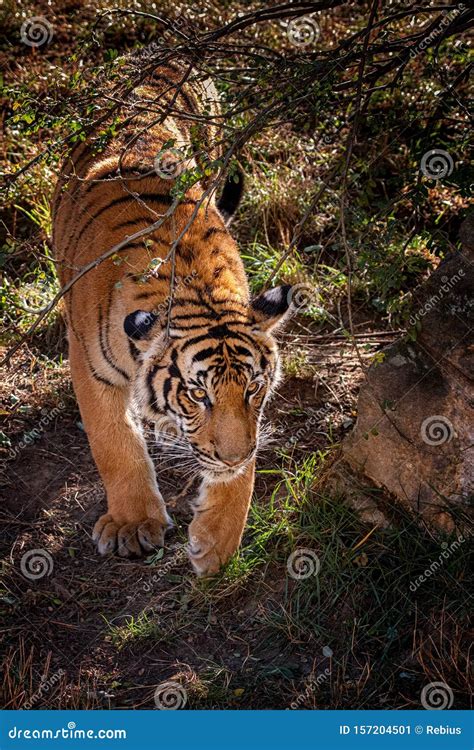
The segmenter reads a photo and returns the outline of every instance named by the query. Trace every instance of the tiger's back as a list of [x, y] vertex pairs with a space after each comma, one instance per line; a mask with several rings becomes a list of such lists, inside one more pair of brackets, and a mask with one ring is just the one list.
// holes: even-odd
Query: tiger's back
[[[201, 86], [186, 84], [175, 94], [186, 72], [170, 64], [148, 75], [121, 110], [121, 116], [131, 120], [103, 151], [95, 152], [94, 144], [87, 140], [74, 149], [64, 166], [53, 202], [53, 239], [59, 276], [63, 285], [70, 281], [80, 268], [94, 261], [124, 239], [160, 220], [173, 204], [172, 180], [155, 165], [165, 144], [173, 140], [173, 150], [183, 153], [193, 146], [191, 134], [193, 120], [167, 116], [163, 123], [157, 122], [161, 113], [139, 110], [151, 101], [163, 108], [172, 103], [187, 116], [198, 117], [217, 110], [216, 92], [209, 83]], [[205, 286], [222, 286], [247, 300], [247, 285], [237, 247], [226, 230], [213, 199], [201, 209], [195, 220], [191, 220], [206, 186], [206, 178], [186, 194], [171, 218], [164, 220], [159, 230], [140, 239], [127, 243], [118, 256], [106, 260], [76, 283], [66, 298], [70, 327], [85, 348], [94, 329], [99, 332], [97, 342], [91, 341], [94, 369], [113, 382], [118, 379], [111, 375], [126, 372], [126, 366], [114, 368], [110, 349], [118, 350], [115, 356], [119, 361], [130, 357], [129, 349], [123, 352], [123, 330], [115, 332], [113, 322], [140, 306], [146, 309], [156, 309], [170, 297], [172, 264], [175, 279], [193, 279]], [[211, 126], [205, 137], [200, 133], [195, 145], [195, 156], [186, 160], [186, 169], [195, 169], [217, 154], [209, 141], [217, 135]], [[173, 262], [160, 263], [166, 256], [174, 241], [190, 222], [190, 227], [176, 249]], [[169, 157], [170, 151], [163, 151], [163, 158]], [[211, 241], [219, 237], [218, 248]], [[209, 151], [203, 153], [203, 142]], [[114, 345], [107, 342], [115, 338]]]

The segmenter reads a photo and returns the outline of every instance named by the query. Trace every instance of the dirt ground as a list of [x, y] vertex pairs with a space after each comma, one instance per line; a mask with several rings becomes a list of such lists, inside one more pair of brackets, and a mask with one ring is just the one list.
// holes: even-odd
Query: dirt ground
[[[149, 707], [152, 688], [172, 675], [199, 673], [206, 664], [218, 666], [227, 682], [231, 673], [245, 685], [252, 674], [252, 663], [261, 662], [276, 673], [292, 671], [304, 674], [311, 659], [302, 647], [289, 643], [272, 643], [253, 625], [264, 602], [276, 607], [287, 581], [281, 571], [269, 570], [261, 576], [257, 586], [235, 593], [232, 583], [220, 593], [211, 609], [192, 612], [194, 598], [202, 599], [207, 585], [194, 579], [185, 555], [180, 555], [163, 577], [152, 578], [157, 566], [115, 558], [98, 558], [91, 541], [91, 527], [105, 507], [104, 493], [73, 401], [66, 364], [62, 369], [55, 395], [66, 408], [43, 430], [38, 440], [24, 447], [19, 456], [7, 464], [7, 485], [2, 504], [2, 539], [9, 560], [6, 604], [10, 614], [9, 639], [22, 643], [23, 659], [33, 650], [32, 682], [38, 679], [43, 662], [49, 664], [49, 671], [67, 670], [68, 679], [78, 683], [75, 696], [67, 691], [63, 700], [77, 701], [78, 707], [103, 705]], [[344, 378], [331, 372], [336, 390], [331, 393], [321, 377], [288, 378], [273, 401], [269, 415], [274, 420], [275, 436], [282, 442], [291, 437], [307, 407], [332, 411], [339, 421], [353, 409], [356, 385], [344, 390]], [[132, 649], [115, 647], [108, 625], [117, 627], [139, 617], [144, 610], [152, 612], [153, 636]], [[51, 575], [39, 581], [28, 581], [17, 567], [22, 554], [32, 548], [49, 550], [55, 564]], [[9, 385], [12, 393], [19, 376], [23, 397], [40, 398], [27, 417], [32, 426], [47, 408], [41, 406], [44, 384], [35, 377], [29, 386], [28, 362], [20, 359]], [[167, 547], [163, 562], [183, 545], [188, 514], [186, 497], [170, 506], [178, 525], [167, 537]], [[168, 501], [183, 487], [179, 474], [168, 469], [158, 476], [163, 494]], [[272, 477], [260, 473], [255, 492], [263, 503], [272, 490]], [[18, 707], [26, 684], [13, 685], [9, 699]], [[328, 373], [334, 367], [328, 347], [321, 358]], [[259, 468], [269, 471], [273, 467], [272, 455], [265, 454]], [[318, 441], [312, 430], [304, 438], [315, 448]], [[326, 435], [321, 433], [319, 443], [324, 448]], [[274, 697], [265, 706], [276, 707]], [[287, 689], [287, 702], [292, 693]], [[324, 393], [332, 403], [325, 402]]]
[[[394, 671], [404, 673], [398, 661], [386, 669], [384, 692], [371, 673], [372, 658], [366, 637], [356, 639], [357, 619], [351, 596], [366, 596], [347, 579], [340, 590], [320, 592], [319, 576], [310, 579], [303, 595], [299, 582], [288, 576], [286, 557], [304, 528], [305, 499], [297, 514], [286, 498], [312, 488], [315, 477], [292, 483], [292, 470], [282, 471], [281, 445], [288, 446], [295, 461], [331, 451], [337, 459], [337, 443], [353, 422], [358, 387], [357, 360], [349, 342], [320, 330], [309, 347], [308, 330], [302, 322], [282, 337], [286, 371], [294, 369], [295, 343], [305, 351], [304, 361], [297, 357], [297, 372], [287, 375], [267, 413], [274, 428], [273, 439], [260, 457], [254, 507], [239, 560], [213, 581], [196, 580], [185, 555], [186, 524], [189, 519], [188, 496], [176, 497], [185, 488], [178, 472], [165, 465], [157, 466], [160, 485], [177, 525], [168, 536], [165, 550], [140, 561], [98, 557], [91, 540], [91, 527], [105, 507], [104, 494], [72, 394], [66, 360], [56, 368], [45, 368], [31, 350], [18, 355], [4, 385], [5, 404], [9, 406], [8, 428], [17, 452], [7, 456], [1, 506], [3, 573], [1, 597], [3, 651], [6, 655], [2, 705], [10, 709], [26, 706], [58, 708], [155, 708], [155, 688], [171, 680], [184, 686], [188, 708], [312, 708], [409, 706], [418, 707], [409, 696], [417, 679], [405, 668], [405, 683], [394, 680]], [[309, 501], [322, 504], [321, 528], [316, 529], [311, 548], [349, 534], [363, 540], [370, 532], [340, 500], [326, 501], [311, 493]], [[29, 550], [48, 551], [48, 573], [35, 581], [23, 573], [21, 560]], [[365, 333], [363, 355], [369, 357], [394, 335]], [[46, 415], [47, 421], [29, 445], [25, 437]], [[352, 569], [358, 572], [367, 564], [365, 553], [354, 557]], [[335, 662], [334, 642], [340, 639], [347, 653]], [[335, 565], [347, 566], [343, 546], [336, 551]], [[354, 646], [347, 652], [349, 631], [353, 630]], [[403, 661], [415, 663], [404, 648]]]

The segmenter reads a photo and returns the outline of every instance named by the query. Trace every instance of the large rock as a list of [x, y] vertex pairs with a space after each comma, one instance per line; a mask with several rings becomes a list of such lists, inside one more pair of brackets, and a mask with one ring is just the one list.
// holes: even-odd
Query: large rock
[[465, 528], [471, 513], [474, 484], [474, 223], [472, 219], [463, 223], [461, 234], [463, 252], [454, 254], [439, 266], [417, 295], [416, 304], [418, 312], [411, 317], [412, 334], [385, 349], [383, 361], [370, 367], [367, 379], [360, 392], [357, 424], [343, 444], [344, 459], [349, 465], [374, 484], [387, 490], [404, 505], [431, 525], [449, 531]]

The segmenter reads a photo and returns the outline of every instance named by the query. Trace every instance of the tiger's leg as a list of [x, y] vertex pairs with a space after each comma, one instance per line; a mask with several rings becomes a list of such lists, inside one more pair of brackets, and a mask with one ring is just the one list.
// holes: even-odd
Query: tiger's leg
[[98, 382], [89, 372], [80, 347], [70, 336], [70, 363], [73, 382], [83, 421], [93, 455], [107, 492], [108, 512], [99, 518], [93, 530], [93, 540], [97, 543], [99, 554], [105, 554], [116, 550], [124, 557], [150, 550], [163, 544], [165, 529], [171, 525], [162, 497], [158, 489], [154, 470], [143, 436], [127, 414], [127, 394], [123, 389]]
[[203, 575], [215, 573], [239, 547], [247, 517], [254, 485], [255, 465], [254, 460], [244, 473], [227, 483], [218, 484], [208, 483], [204, 479], [199, 497], [195, 505], [195, 515], [189, 528], [190, 558], [197, 575]]

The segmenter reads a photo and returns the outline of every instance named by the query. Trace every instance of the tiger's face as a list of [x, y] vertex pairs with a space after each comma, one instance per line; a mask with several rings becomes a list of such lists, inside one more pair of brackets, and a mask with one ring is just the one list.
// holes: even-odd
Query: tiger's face
[[270, 331], [288, 314], [291, 287], [285, 286], [271, 290], [255, 300], [242, 315], [223, 313], [216, 322], [204, 328], [199, 326], [182, 328], [172, 322], [168, 337], [154, 314], [138, 311], [126, 317], [124, 328], [129, 336], [140, 343], [144, 353], [135, 378], [133, 397], [140, 416], [155, 423], [159, 441], [188, 467], [192, 466], [210, 481], [222, 482], [233, 478], [245, 469], [256, 454], [259, 441], [259, 431], [264, 405], [278, 381], [280, 372], [277, 345]]

